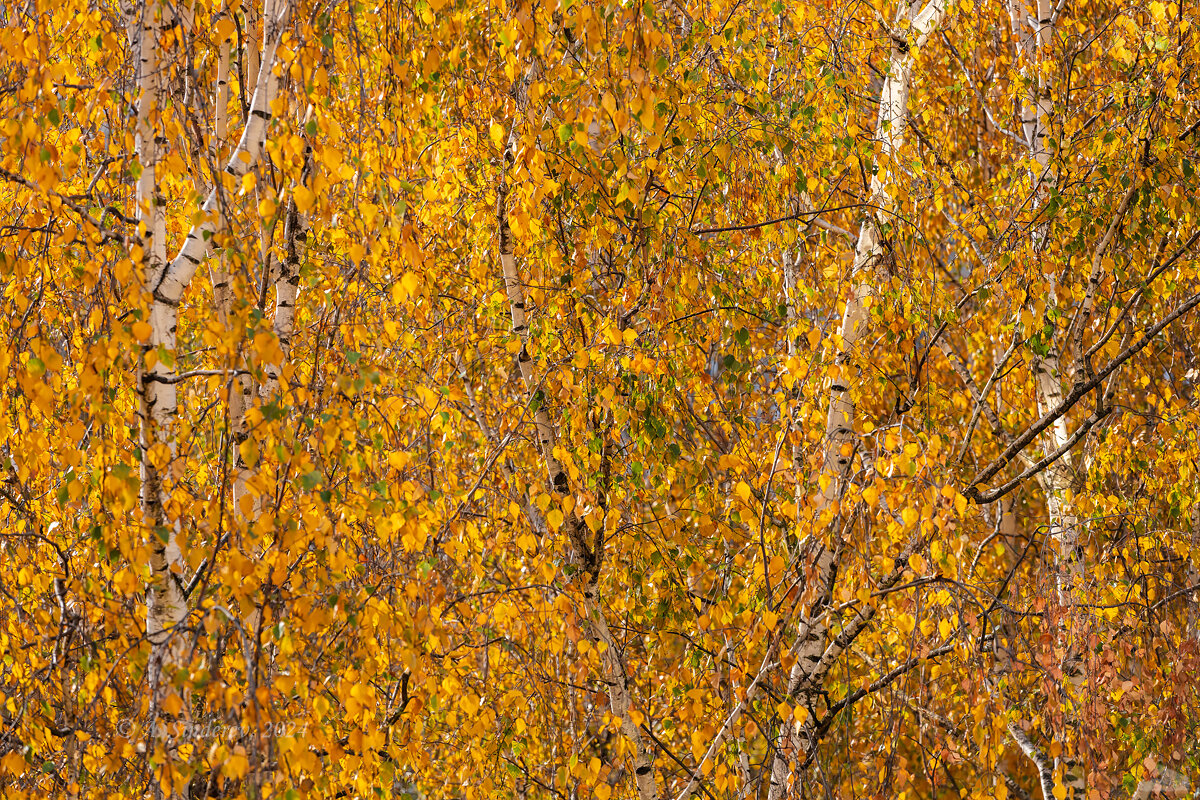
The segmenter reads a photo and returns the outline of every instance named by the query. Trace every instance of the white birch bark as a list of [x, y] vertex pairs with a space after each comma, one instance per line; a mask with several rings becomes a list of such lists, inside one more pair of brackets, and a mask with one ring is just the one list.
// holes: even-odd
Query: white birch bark
[[[215, 173], [223, 152], [228, 134], [228, 108], [230, 97], [229, 76], [231, 53], [230, 41], [226, 39], [220, 43], [217, 65], [216, 84], [214, 96], [214, 130], [209, 145], [209, 156]], [[222, 327], [228, 327], [232, 301], [229, 279], [222, 256], [212, 262], [210, 266], [213, 288], [215, 309]], [[230, 13], [226, 5], [217, 19], [225, 17]]]
[[[156, 719], [168, 689], [164, 679], [171, 665], [183, 660], [182, 637], [173, 634], [186, 618], [187, 607], [183, 584], [183, 557], [178, 541], [179, 521], [170, 506], [177, 453], [175, 422], [177, 406], [174, 366], [175, 325], [172, 319], [153, 302], [149, 310], [150, 335], [139, 354], [137, 375], [139, 399], [140, 503], [149, 546], [149, 579], [146, 589], [146, 632], [152, 648], [147, 669], [151, 715]], [[165, 9], [152, 0], [128, 8], [131, 39], [137, 38], [139, 99], [135, 133], [135, 148], [141, 170], [135, 188], [144, 289], [151, 294], [167, 268], [165, 201], [159, 185], [158, 165], [167, 145], [161, 115], [166, 105], [167, 84], [160, 44]], [[155, 748], [169, 755], [173, 745], [165, 736], [154, 735]]]
[[[214, 103], [214, 128], [210, 146], [210, 153], [213, 158], [214, 167], [218, 163], [228, 135], [229, 76], [231, 57], [231, 44], [227, 37], [220, 44], [217, 63], [216, 88]], [[229, 16], [229, 11], [225, 6], [218, 19]]]
[[[633, 747], [635, 783], [640, 800], [657, 800], [659, 795], [652, 746], [633, 719], [629, 677], [618, 646], [605, 617], [598, 589], [602, 562], [603, 530], [595, 537], [574, 507], [563, 523], [569, 541], [572, 563], [585, 574], [583, 600], [578, 615], [588, 639], [600, 655], [602, 678], [607, 687], [611, 712], [620, 722], [621, 731]], [[516, 264], [507, 212], [508, 193], [507, 168], [514, 161], [519, 127], [514, 123], [505, 148], [497, 188], [497, 207], [498, 251], [512, 323], [512, 330], [521, 340], [517, 361], [533, 410], [533, 418], [550, 488], [559, 497], [571, 496], [568, 474], [555, 453], [557, 428], [549, 413], [547, 395], [542, 390], [536, 366], [528, 350], [529, 331], [524, 286]], [[536, 73], [535, 63], [516, 89], [519, 105], [523, 106], [524, 89]]]
[[[150, 297], [150, 339], [143, 349], [138, 379], [142, 422], [142, 509], [151, 534], [151, 581], [147, 593], [147, 634], [157, 649], [151, 670], [151, 686], [157, 696], [166, 666], [177, 661], [170, 648], [171, 631], [183, 621], [187, 612], [182, 583], [182, 556], [177, 538], [182, 520], [168, 508], [171, 475], [175, 472], [177, 399], [174, 354], [178, 307], [184, 291], [206, 253], [208, 239], [217, 228], [220, 213], [215, 186], [203, 206], [204, 220], [192, 229], [174, 260], [167, 261], [162, 199], [154, 182], [160, 137], [152, 125], [162, 69], [157, 55], [155, 21], [161, 18], [157, 5], [150, 3], [141, 18], [139, 82], [143, 92], [138, 115], [137, 147], [142, 170], [138, 183], [138, 212], [145, 225], [145, 288]], [[266, 68], [261, 71], [250, 118], [240, 143], [223, 171], [239, 178], [260, 158], [271, 113], [266, 100], [276, 79], [271, 73], [273, 55], [286, 14], [280, 14], [271, 21]]]
[[[251, 376], [241, 368], [242, 363], [234, 363], [238, 370], [227, 385], [229, 422], [228, 426], [233, 456], [233, 478], [232, 493], [234, 514], [237, 519], [246, 519], [249, 508], [243, 508], [241, 500], [249, 494], [247, 484], [252, 474], [239, 448], [247, 437], [245, 418], [254, 392]], [[233, 45], [226, 38], [219, 47], [214, 105], [214, 128], [208, 149], [215, 173], [228, 144], [228, 136], [230, 89], [229, 77]], [[232, 325], [233, 296], [232, 281], [223, 254], [210, 261], [210, 274], [217, 318], [223, 328], [229, 331]], [[233, 14], [226, 4], [220, 16]], [[248, 47], [257, 53], [258, 48], [256, 43]]]
[[[275, 285], [276, 300], [273, 330], [279, 342], [280, 350], [285, 360], [290, 354], [295, 325], [295, 309], [299, 291], [300, 270], [307, 252], [309, 230], [307, 216], [296, 207], [294, 196], [288, 205], [284, 231], [285, 253], [276, 276]], [[262, 401], [270, 402], [278, 399], [283, 363], [267, 362], [264, 366], [264, 379], [259, 391]], [[312, 173], [311, 147], [306, 146], [305, 161], [300, 180], [301, 186]]]
[[[1053, 5], [1051, 0], [1035, 0], [1032, 8], [1025, 5], [1025, 0], [1010, 0], [1010, 15], [1022, 62], [1021, 71], [1030, 88], [1022, 103], [1022, 132], [1031, 153], [1033, 180], [1031, 205], [1037, 212], [1043, 208], [1055, 179], [1047, 139], [1053, 108], [1050, 84], [1042, 68], [1047, 57], [1053, 31]], [[1069, 610], [1078, 602], [1077, 594], [1083, 582], [1083, 553], [1080, 541], [1080, 524], [1072, 499], [1074, 460], [1068, 451], [1063, 457], [1038, 476], [1046, 498], [1050, 537], [1057, 542], [1055, 573], [1056, 593], [1059, 604]], [[1034, 358], [1032, 364], [1038, 412], [1042, 414], [1060, 405], [1064, 397], [1061, 352], [1052, 331], [1045, 354]], [[1009, 731], [1028, 758], [1035, 763], [1041, 776], [1043, 793], [1046, 798], [1052, 797], [1057, 769], [1048, 771], [1044, 758], [1014, 724]], [[1067, 758], [1061, 772], [1066, 797], [1084, 797], [1085, 783], [1081, 765]], [[1071, 435], [1065, 414], [1046, 431], [1046, 452], [1053, 452], [1065, 446]], [[1062, 667], [1065, 678], [1078, 685], [1086, 681], [1081, 658], [1069, 642]], [[1050, 220], [1035, 220], [1031, 233], [1032, 250], [1040, 258], [1048, 243]], [[1068, 634], [1064, 619], [1057, 633], [1060, 639]], [[1052, 303], [1055, 293], [1053, 275], [1050, 279], [1049, 298]]]
[[[810, 554], [817, 597], [807, 619], [800, 624], [798, 656], [789, 676], [788, 691], [800, 707], [813, 710], [820, 695], [821, 664], [827, 653], [828, 619], [821, 609], [832, 588], [836, 567], [837, 546], [829, 547], [820, 539], [827, 518], [834, 510], [850, 472], [855, 444], [853, 391], [856, 375], [851, 361], [867, 325], [876, 269], [887, 255], [883, 233], [893, 201], [887, 187], [890, 171], [881, 168], [872, 179], [870, 204], [875, 210], [864, 217], [849, 278], [853, 290], [845, 305], [838, 341], [838, 352], [829, 392], [823, 467], [814, 509], [817, 527], [801, 550]], [[947, 0], [930, 0], [910, 20], [905, 36], [894, 34], [887, 72], [881, 92], [876, 134], [885, 162], [901, 149], [907, 124], [914, 47], [919, 49], [942, 22], [947, 6]], [[810, 711], [804, 724], [784, 720], [785, 729], [772, 761], [768, 800], [803, 794], [798, 768], [816, 748], [815, 714]]]
[[[244, 15], [245, 25], [243, 33], [244, 39], [243, 46], [245, 75], [243, 80], [250, 81], [259, 73], [261, 65], [260, 56], [260, 43], [262, 39], [258, 33], [261, 22], [270, 0], [264, 0], [263, 9], [256, 8], [252, 3], [246, 7]], [[245, 97], [246, 88], [244, 85], [241, 89], [241, 96]]]
[[[153, 302], [149, 313], [150, 335], [140, 354], [138, 371], [141, 463], [141, 506], [150, 541], [150, 582], [147, 588], [147, 634], [154, 647], [150, 671], [153, 686], [156, 682], [166, 654], [171, 630], [183, 620], [186, 610], [182, 584], [182, 557], [177, 539], [178, 521], [172, 521], [168, 510], [173, 464], [176, 453], [174, 425], [177, 404], [173, 362], [175, 335], [174, 321]], [[138, 82], [140, 93], [136, 124], [135, 145], [141, 170], [136, 187], [137, 216], [140, 230], [145, 289], [151, 293], [166, 270], [165, 202], [158, 183], [157, 167], [166, 138], [162, 133], [160, 115], [164, 105], [165, 85], [158, 41], [164, 12], [155, 1], [132, 7], [130, 23], [136, 25], [139, 50]]]
[[1027, 758], [1033, 763], [1038, 773], [1039, 783], [1042, 792], [1043, 800], [1057, 800], [1054, 794], [1055, 785], [1054, 768], [1047, 757], [1028, 736], [1021, 728], [1014, 724], [1009, 724], [1008, 729], [1011, 735]]

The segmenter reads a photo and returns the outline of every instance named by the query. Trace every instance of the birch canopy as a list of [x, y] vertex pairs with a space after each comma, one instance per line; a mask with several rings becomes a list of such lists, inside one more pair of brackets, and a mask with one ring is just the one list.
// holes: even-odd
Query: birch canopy
[[1093, 0], [378, 0], [11, 0], [0, 8], [0, 798], [454, 798], [460, 800], [1121, 799], [1192, 796], [1200, 787], [1200, 107], [1200, 47], [1188, 3]]

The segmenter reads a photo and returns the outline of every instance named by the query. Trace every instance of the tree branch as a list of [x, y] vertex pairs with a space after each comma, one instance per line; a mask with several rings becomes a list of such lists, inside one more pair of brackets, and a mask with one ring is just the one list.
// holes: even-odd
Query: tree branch
[[978, 504], [991, 501], [984, 500], [979, 485], [992, 478], [1043, 431], [1066, 413], [1121, 365], [1142, 350], [1165, 328], [1200, 304], [1200, 292], [1191, 296], [1166, 317], [1147, 331], [1141, 338], [1116, 356], [1089, 380], [1083, 383], [1076, 383], [1068, 395], [1056, 406], [1048, 411], [1009, 445], [1001, 455], [972, 478], [963, 494]]

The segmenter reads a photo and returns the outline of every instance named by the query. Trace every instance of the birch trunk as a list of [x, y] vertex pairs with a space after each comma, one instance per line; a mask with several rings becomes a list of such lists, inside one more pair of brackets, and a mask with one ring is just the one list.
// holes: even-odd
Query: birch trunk
[[[157, 702], [165, 689], [164, 676], [180, 661], [179, 639], [170, 635], [186, 618], [187, 609], [182, 584], [183, 561], [178, 539], [181, 523], [180, 513], [168, 506], [175, 471], [177, 399], [174, 354], [178, 308], [183, 293], [205, 255], [209, 238], [217, 230], [220, 212], [216, 186], [210, 192], [203, 207], [203, 222], [193, 227], [174, 260], [166, 261], [164, 205], [154, 175], [159, 158], [158, 144], [163, 140], [155, 126], [161, 95], [162, 64], [158, 56], [156, 26], [162, 11], [152, 2], [146, 6], [140, 19], [139, 102], [136, 143], [142, 171], [138, 181], [138, 216], [142, 222], [146, 293], [150, 296], [150, 337], [141, 352], [138, 381], [141, 409], [142, 511], [151, 534], [150, 581], [147, 591], [147, 634], [155, 649], [149, 672], [152, 702]], [[238, 179], [260, 158], [271, 113], [266, 98], [271, 95], [273, 55], [286, 14], [272, 19], [270, 42], [246, 129], [224, 172]]]
[[[658, 790], [652, 746], [633, 719], [629, 677], [617, 643], [606, 620], [598, 590], [602, 561], [604, 537], [603, 525], [594, 537], [577, 508], [572, 508], [563, 524], [568, 539], [571, 561], [585, 576], [583, 599], [578, 615], [588, 639], [600, 655], [603, 680], [607, 687], [611, 713], [619, 720], [622, 732], [633, 747], [635, 783], [640, 800], [658, 800]], [[507, 172], [515, 157], [519, 127], [514, 121], [506, 146], [498, 180], [496, 213], [498, 234], [498, 251], [512, 323], [512, 330], [521, 340], [517, 361], [533, 412], [536, 433], [550, 488], [559, 497], [571, 496], [568, 474], [555, 454], [557, 428], [548, 411], [548, 398], [541, 386], [536, 366], [528, 350], [529, 331], [524, 286], [516, 264], [507, 212], [508, 193]], [[536, 63], [521, 81], [525, 86], [535, 73]], [[519, 86], [515, 93], [523, 107], [524, 86]]]
[[[214, 131], [209, 145], [214, 171], [225, 146], [228, 132], [229, 75], [231, 55], [231, 42], [226, 38], [220, 44], [217, 63], [216, 88], [214, 103]], [[218, 17], [218, 21], [228, 17], [230, 12], [226, 4]]]
[[[1022, 132], [1028, 145], [1033, 168], [1032, 208], [1041, 211], [1055, 181], [1047, 139], [1053, 107], [1050, 84], [1043, 69], [1053, 33], [1053, 6], [1050, 0], [1035, 0], [1032, 8], [1025, 5], [1025, 0], [1010, 0], [1010, 15], [1022, 63], [1021, 70], [1030, 87], [1022, 105]], [[1046, 498], [1050, 537], [1057, 543], [1055, 574], [1056, 593], [1059, 604], [1068, 609], [1076, 605], [1083, 578], [1082, 548], [1079, 541], [1080, 525], [1072, 499], [1074, 462], [1069, 451], [1057, 462], [1038, 476]], [[1059, 405], [1063, 401], [1061, 350], [1052, 332], [1045, 354], [1031, 361], [1039, 415]], [[1026, 755], [1039, 768], [1044, 798], [1050, 800], [1055, 788], [1053, 774], [1058, 772], [1059, 760], [1055, 759], [1055, 768], [1048, 779], [1045, 761], [1035, 757], [1032, 742], [1014, 724], [1009, 730]], [[1083, 773], [1076, 762], [1066, 758], [1062, 771], [1062, 785], [1067, 797], [1083, 797], [1085, 789]], [[1061, 670], [1070, 682], [1080, 686], [1086, 679], [1081, 660], [1069, 642]], [[1046, 432], [1046, 452], [1052, 452], [1065, 446], [1071, 434], [1064, 414]], [[1035, 220], [1031, 233], [1033, 253], [1040, 259], [1047, 246], [1050, 230], [1049, 220]], [[1057, 634], [1060, 642], [1067, 634], [1065, 619], [1059, 626]], [[1052, 303], [1056, 293], [1052, 274], [1048, 295]]]
[[[264, 0], [264, 9], [260, 10], [252, 4], [246, 7], [244, 14], [245, 21], [243, 50], [246, 74], [242, 76], [244, 81], [248, 82], [258, 75], [261, 65], [260, 58], [261, 54], [259, 45], [262, 40], [259, 34], [260, 23], [270, 0]], [[245, 102], [246, 85], [241, 87], [241, 96]]]
[[[816, 749], [815, 706], [820, 696], [823, 659], [827, 658], [828, 618], [823, 611], [833, 586], [840, 546], [835, 542], [830, 546], [823, 541], [825, 527], [838, 510], [837, 506], [850, 473], [855, 447], [853, 390], [857, 378], [852, 359], [868, 323], [876, 270], [888, 253], [885, 233], [887, 214], [893, 202], [887, 188], [890, 170], [879, 169], [871, 182], [871, 204], [877, 211], [866, 216], [861, 226], [849, 279], [853, 288], [845, 306], [838, 338], [838, 351], [829, 391], [823, 465], [813, 513], [817, 526], [800, 550], [808, 555], [817, 593], [812, 607], [799, 629], [797, 659], [789, 675], [788, 690], [798, 706], [808, 710], [805, 723], [786, 721], [772, 763], [768, 800], [804, 795], [798, 769]], [[914, 48], [922, 47], [930, 34], [940, 26], [948, 0], [931, 0], [907, 21], [911, 22], [905, 39], [894, 33], [887, 72], [881, 92], [876, 133], [885, 162], [900, 150], [906, 129]]]
[[[276, 301], [273, 330], [279, 342], [280, 350], [285, 362], [290, 354], [295, 325], [295, 310], [299, 289], [301, 266], [306, 256], [308, 241], [308, 216], [298, 209], [294, 197], [288, 205], [285, 221], [284, 236], [285, 253], [275, 280]], [[283, 364], [268, 361], [264, 366], [264, 380], [260, 389], [260, 398], [266, 402], [278, 401]], [[313, 166], [310, 146], [306, 146], [303, 171], [300, 180], [301, 186], [310, 177]]]
[[[182, 583], [182, 556], [177, 539], [179, 528], [168, 509], [176, 450], [175, 425], [177, 402], [172, 354], [175, 342], [175, 320], [155, 301], [149, 309], [150, 336], [141, 349], [138, 371], [141, 463], [141, 506], [150, 541], [150, 580], [147, 590], [147, 634], [155, 649], [150, 664], [151, 685], [157, 687], [164, 660], [172, 649], [171, 632], [187, 615]], [[164, 12], [155, 1], [134, 8], [130, 21], [137, 29], [139, 52], [138, 82], [140, 95], [137, 116], [135, 145], [141, 172], [137, 181], [136, 194], [145, 288], [151, 295], [166, 270], [165, 202], [156, 177], [161, 145], [165, 143], [160, 115], [164, 105], [165, 85], [158, 41]], [[162, 700], [157, 691], [152, 695], [152, 704]]]
[[[245, 415], [254, 390], [250, 376], [241, 370], [242, 364], [235, 362], [238, 372], [227, 385], [230, 440], [232, 444], [234, 466], [233, 485], [233, 507], [236, 518], [243, 519], [247, 516], [241, 505], [241, 498], [247, 495], [247, 483], [250, 473], [239, 448], [246, 439]], [[227, 39], [221, 43], [218, 58], [214, 110], [214, 128], [209, 150], [215, 172], [228, 143], [228, 107], [230, 99], [229, 75], [231, 56], [231, 42]], [[233, 291], [224, 256], [220, 255], [212, 263], [210, 272], [218, 321], [224, 329], [229, 330], [232, 324]], [[227, 4], [222, 12], [222, 17], [233, 13]], [[257, 53], [257, 44], [252, 47]]]
[[[176, 632], [186, 619], [187, 609], [183, 583], [183, 560], [178, 538], [180, 527], [177, 513], [170, 506], [177, 455], [176, 427], [177, 403], [174, 365], [175, 325], [171, 315], [156, 301], [149, 308], [150, 335], [139, 353], [138, 371], [141, 508], [149, 545], [149, 580], [146, 589], [146, 632], [152, 648], [147, 668], [151, 720], [157, 720], [170, 687], [165, 678], [183, 659], [183, 640]], [[151, 295], [167, 269], [165, 201], [159, 186], [158, 166], [168, 142], [161, 117], [166, 104], [167, 82], [159, 44], [166, 10], [151, 0], [131, 7], [129, 14], [130, 36], [137, 41], [139, 100], [134, 143], [141, 171], [136, 182], [136, 199], [144, 288]], [[155, 723], [154, 749], [169, 759], [173, 745]], [[175, 797], [169, 785], [158, 785], [158, 795]]]

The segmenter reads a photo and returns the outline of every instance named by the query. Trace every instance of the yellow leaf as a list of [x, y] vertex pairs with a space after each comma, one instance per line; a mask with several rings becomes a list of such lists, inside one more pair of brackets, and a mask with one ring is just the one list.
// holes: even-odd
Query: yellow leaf
[[243, 748], [239, 746], [235, 750], [224, 763], [223, 770], [226, 775], [232, 778], [239, 779], [247, 774], [249, 768], [249, 764]]
[[141, 342], [146, 342], [150, 337], [152, 332], [152, 328], [150, 324], [144, 321], [134, 322], [132, 328], [132, 332], [135, 338]]
[[301, 213], [306, 213], [312, 208], [315, 198], [315, 194], [305, 186], [297, 186], [293, 194], [296, 207]]
[[177, 693], [171, 692], [163, 701], [163, 707], [167, 714], [174, 716], [178, 714], [182, 707], [182, 701]]
[[0, 763], [7, 774], [18, 777], [26, 771], [28, 765], [24, 757], [19, 753], [15, 751], [11, 751], [5, 755]]
[[738, 482], [735, 488], [737, 494], [741, 497], [744, 502], [749, 502], [752, 492], [751, 486], [744, 482]]
[[401, 285], [410, 298], [415, 295], [419, 287], [420, 279], [415, 273], [407, 271], [401, 279]]
[[771, 574], [775, 576], [781, 574], [785, 566], [785, 562], [782, 556], [776, 555], [771, 557], [769, 568]]
[[322, 159], [331, 171], [337, 172], [342, 163], [342, 155], [340, 151], [332, 147], [326, 147], [323, 152]]
[[466, 693], [460, 699], [458, 705], [467, 715], [474, 716], [478, 711], [481, 703], [480, 698], [470, 693]]
[[273, 332], [261, 331], [254, 336], [253, 343], [255, 350], [262, 359], [271, 363], [280, 363], [283, 359], [283, 353], [279, 346], [278, 340]]
[[489, 135], [494, 146], [498, 149], [502, 147], [504, 136], [504, 132], [502, 126], [493, 121], [489, 127]]
[[214, 26], [215, 41], [219, 42], [223, 42], [231, 37], [237, 28], [231, 17], [222, 15]]
[[253, 440], [248, 439], [239, 444], [238, 448], [241, 457], [247, 466], [252, 468], [257, 464], [258, 458], [258, 453], [257, 448]]

